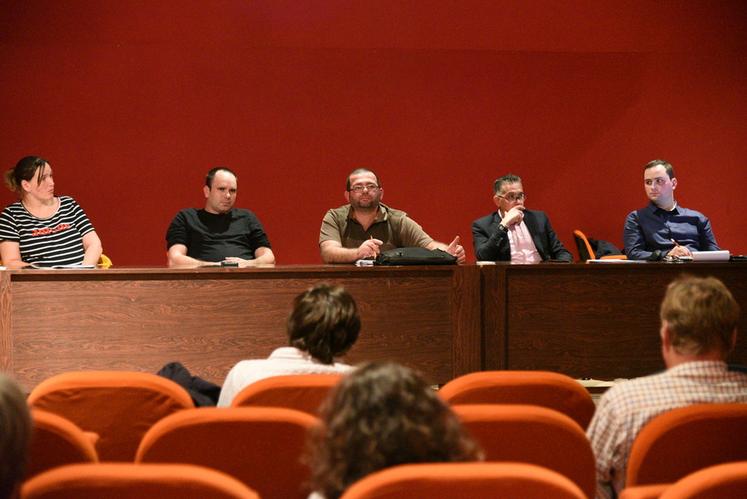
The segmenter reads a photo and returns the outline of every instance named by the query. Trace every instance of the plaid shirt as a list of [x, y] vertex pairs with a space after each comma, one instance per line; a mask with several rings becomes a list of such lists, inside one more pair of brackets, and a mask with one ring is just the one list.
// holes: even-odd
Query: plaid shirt
[[631, 447], [638, 433], [648, 421], [660, 414], [673, 409], [699, 403], [720, 403], [747, 402], [747, 374], [729, 371], [726, 363], [717, 361], [698, 361], [681, 364], [660, 373], [624, 382], [614, 386], [603, 395], [599, 402], [587, 432], [596, 457], [596, 471], [598, 483], [596, 498], [611, 497], [610, 484], [618, 494], [624, 488], [627, 462]]

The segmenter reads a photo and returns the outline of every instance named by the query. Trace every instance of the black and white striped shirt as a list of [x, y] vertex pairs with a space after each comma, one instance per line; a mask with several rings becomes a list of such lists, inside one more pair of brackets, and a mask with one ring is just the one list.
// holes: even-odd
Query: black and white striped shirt
[[36, 217], [27, 211], [20, 201], [7, 206], [0, 214], [0, 240], [19, 242], [21, 260], [27, 263], [43, 266], [81, 264], [85, 254], [81, 237], [95, 229], [81, 207], [70, 196], [60, 196], [58, 211], [50, 217], [44, 219]]

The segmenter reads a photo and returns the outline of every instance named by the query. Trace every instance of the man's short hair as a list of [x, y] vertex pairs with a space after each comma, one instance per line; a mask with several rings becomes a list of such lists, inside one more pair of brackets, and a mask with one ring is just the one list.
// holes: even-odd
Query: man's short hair
[[212, 187], [212, 183], [215, 176], [219, 171], [225, 171], [237, 178], [237, 175], [231, 170], [227, 167], [223, 166], [219, 166], [211, 169], [208, 173], [205, 180], [205, 184], [210, 190]]
[[661, 159], [656, 159], [651, 161], [644, 166], [644, 173], [645, 170], [659, 166], [663, 166], [667, 174], [670, 179], [674, 178], [675, 176], [673, 168], [671, 164], [665, 160]]
[[739, 306], [731, 293], [721, 281], [713, 277], [702, 277], [684, 276], [669, 284], [660, 309], [660, 319], [666, 321], [670, 332], [672, 345], [678, 353], [695, 355], [715, 351], [720, 351], [727, 355], [732, 346], [732, 336], [737, 326], [740, 312]]
[[290, 345], [308, 353], [315, 359], [325, 364], [333, 364], [335, 358], [345, 354], [357, 340], [361, 325], [360, 318], [354, 298], [342, 286], [334, 286], [322, 283], [315, 286], [300, 294], [294, 299], [293, 308], [287, 322], [287, 329]]
[[376, 177], [377, 184], [380, 188], [382, 185], [378, 175], [374, 171], [367, 168], [358, 168], [349, 173], [346, 180], [346, 191], [350, 191], [351, 187], [350, 178], [351, 176], [366, 172], [371, 173]]
[[522, 179], [517, 175], [511, 174], [507, 174], [495, 180], [494, 185], [494, 194], [497, 194], [501, 189], [504, 184], [521, 183]]

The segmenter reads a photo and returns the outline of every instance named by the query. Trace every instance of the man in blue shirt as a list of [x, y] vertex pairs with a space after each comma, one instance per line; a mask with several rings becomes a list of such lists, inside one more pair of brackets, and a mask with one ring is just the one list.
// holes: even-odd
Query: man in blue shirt
[[663, 160], [653, 160], [644, 167], [644, 185], [646, 193], [651, 202], [644, 208], [633, 211], [626, 218], [623, 236], [626, 254], [630, 260], [660, 260], [667, 256], [677, 257], [690, 256], [692, 251], [714, 251], [719, 249], [712, 231], [709, 219], [700, 212], [679, 206], [674, 197], [677, 181], [671, 164]]

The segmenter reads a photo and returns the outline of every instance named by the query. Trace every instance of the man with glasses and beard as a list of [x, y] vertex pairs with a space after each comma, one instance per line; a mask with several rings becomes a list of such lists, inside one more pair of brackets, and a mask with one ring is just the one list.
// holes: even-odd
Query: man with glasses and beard
[[359, 168], [350, 173], [347, 179], [345, 197], [347, 204], [327, 212], [322, 222], [319, 241], [321, 255], [324, 263], [352, 263], [358, 260], [375, 258], [382, 251], [403, 247], [421, 247], [429, 249], [441, 249], [455, 256], [459, 264], [464, 262], [466, 257], [458, 236], [448, 245], [434, 240], [414, 221], [408, 217], [406, 213], [392, 208], [382, 203], [383, 189], [377, 175], [369, 169]]
[[571, 262], [573, 257], [558, 239], [545, 213], [541, 211], [527, 210], [524, 205], [526, 196], [523, 190], [521, 177], [509, 174], [497, 179], [494, 184], [494, 193], [493, 200], [498, 210], [473, 222], [472, 229], [475, 254], [478, 261], [510, 261], [514, 263], [538, 263], [542, 261], [553, 260]]

